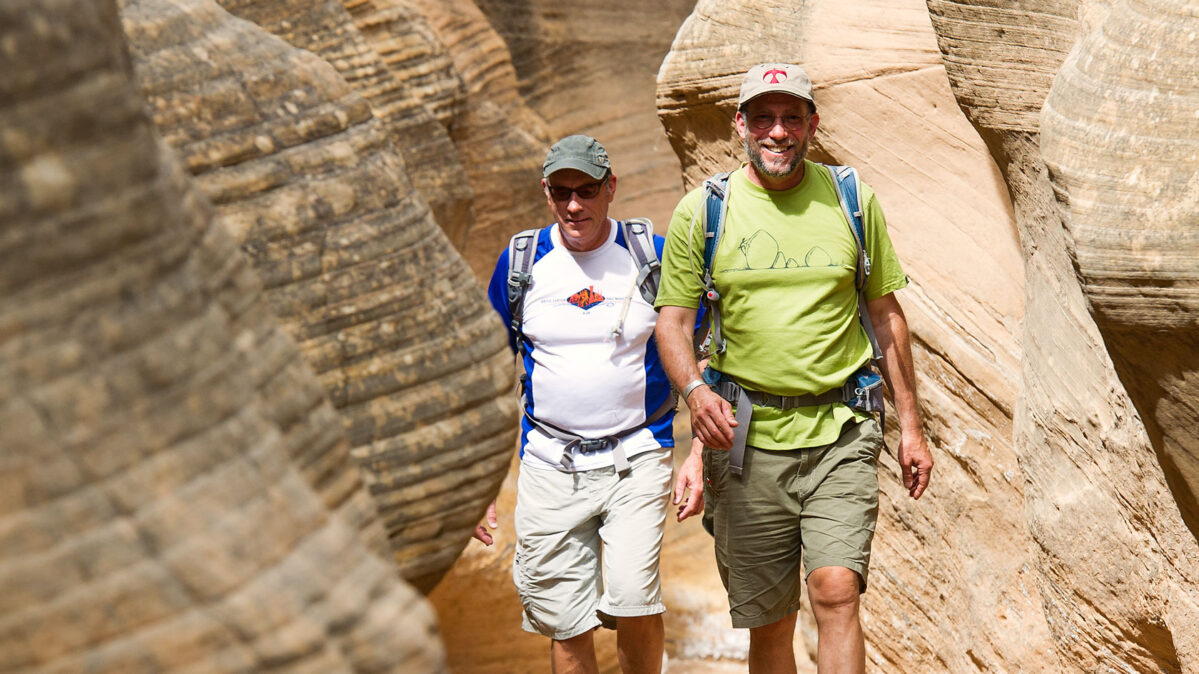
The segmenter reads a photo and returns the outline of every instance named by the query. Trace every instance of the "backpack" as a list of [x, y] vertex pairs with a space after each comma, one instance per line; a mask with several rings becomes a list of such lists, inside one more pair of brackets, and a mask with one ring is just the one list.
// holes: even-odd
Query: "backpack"
[[[857, 410], [880, 413], [880, 426], [885, 427], [885, 414], [882, 392], [882, 379], [877, 370], [883, 358], [866, 306], [865, 286], [871, 271], [871, 263], [866, 248], [862, 206], [860, 202], [861, 180], [854, 167], [817, 164], [827, 170], [833, 179], [841, 209], [854, 240], [857, 252], [855, 283], [859, 321], [867, 335], [872, 349], [871, 362], [857, 370], [842, 387], [824, 394], [786, 397], [745, 391], [729, 378], [711, 369], [705, 371], [705, 381], [714, 386], [719, 394], [738, 405], [737, 420], [739, 424], [735, 431], [734, 448], [730, 456], [730, 471], [739, 475], [752, 404], [765, 402], [771, 406], [787, 409], [802, 406], [841, 402]], [[723, 352], [726, 346], [721, 333], [720, 296], [712, 281], [714, 256], [721, 236], [727, 211], [729, 178], [732, 172], [724, 172], [703, 181], [704, 203], [698, 215], [702, 215], [704, 223], [704, 270], [701, 280], [703, 288], [701, 303], [708, 318], [707, 340], [710, 346], [702, 356]]]
[[[676, 398], [672, 394], [641, 424], [616, 435], [602, 438], [584, 438], [534, 417], [528, 412], [527, 395], [527, 374], [520, 374], [521, 405], [524, 416], [539, 430], [567, 443], [562, 459], [562, 470], [573, 470], [573, 453], [598, 451], [609, 447], [613, 449], [614, 467], [621, 477], [629, 470], [629, 464], [620, 444], [620, 439], [657, 421], [675, 408]], [[531, 273], [541, 228], [521, 231], [510, 239], [508, 253], [507, 301], [511, 319], [510, 328], [515, 334], [519, 352], [522, 358], [528, 355], [528, 347], [523, 332], [523, 305], [531, 280]], [[661, 266], [654, 243], [652, 222], [645, 218], [632, 218], [618, 223], [628, 251], [639, 269], [636, 284], [643, 298], [652, 305], [656, 299], [661, 273]], [[619, 336], [624, 314], [621, 322], [612, 330], [613, 336]], [[625, 312], [628, 307], [626, 299]]]

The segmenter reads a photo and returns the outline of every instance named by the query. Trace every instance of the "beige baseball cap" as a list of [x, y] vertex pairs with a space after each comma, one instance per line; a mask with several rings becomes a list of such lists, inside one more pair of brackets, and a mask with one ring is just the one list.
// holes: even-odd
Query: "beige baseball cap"
[[741, 85], [738, 107], [742, 106], [751, 99], [764, 94], [775, 92], [785, 93], [803, 99], [815, 105], [812, 95], [812, 83], [802, 68], [793, 64], [777, 63], [765, 63], [753, 66], [746, 74]]

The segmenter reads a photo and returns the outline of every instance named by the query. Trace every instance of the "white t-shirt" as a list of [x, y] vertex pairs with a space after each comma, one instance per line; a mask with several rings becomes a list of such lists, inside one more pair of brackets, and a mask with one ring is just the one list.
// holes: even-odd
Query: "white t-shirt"
[[[627, 249], [618, 224], [611, 220], [608, 239], [596, 250], [577, 252], [563, 246], [556, 223], [540, 231], [524, 306], [522, 331], [530, 346], [524, 361], [527, 412], [540, 421], [589, 439], [618, 435], [643, 423], [670, 395], [669, 384], [652, 339], [657, 316], [651, 304], [645, 301], [637, 285], [638, 265]], [[526, 417], [522, 425], [522, 460], [525, 465], [559, 469], [566, 442], [538, 430]], [[671, 428], [672, 413], [668, 413], [650, 425], [620, 439], [626, 457], [673, 444]], [[493, 305], [509, 325], [511, 319], [506, 297], [508, 254], [506, 249], [499, 259], [488, 291]], [[574, 454], [574, 470], [586, 470], [613, 465], [612, 449]], [[661, 255], [662, 238], [655, 235], [655, 247]]]

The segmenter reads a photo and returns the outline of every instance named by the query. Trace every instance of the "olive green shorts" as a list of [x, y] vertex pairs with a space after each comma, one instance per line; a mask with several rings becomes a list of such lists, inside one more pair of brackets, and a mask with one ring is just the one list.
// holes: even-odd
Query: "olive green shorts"
[[870, 551], [878, 513], [878, 457], [883, 439], [876, 420], [870, 419], [857, 424], [847, 424], [838, 440], [827, 446], [793, 450], [769, 450], [747, 447], [741, 477], [729, 474], [727, 451], [704, 448], [705, 505], [704, 526], [714, 535], [717, 566], [729, 597], [732, 625], [737, 628], [751, 628], [771, 624], [799, 610], [801, 561], [808, 575], [815, 569], [828, 566], [846, 567], [860, 574], [861, 592], [865, 590]]

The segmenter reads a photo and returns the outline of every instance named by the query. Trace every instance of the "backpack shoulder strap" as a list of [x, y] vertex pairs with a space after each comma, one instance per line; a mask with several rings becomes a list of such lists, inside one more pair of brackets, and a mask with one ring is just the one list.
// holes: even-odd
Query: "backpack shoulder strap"
[[865, 246], [865, 236], [862, 204], [860, 203], [861, 183], [859, 173], [851, 166], [823, 165], [829, 172], [837, 189], [838, 200], [855, 241], [858, 254], [858, 261], [855, 279], [855, 285], [859, 292], [863, 290], [871, 270], [871, 262]]
[[523, 336], [522, 331], [524, 298], [531, 281], [531, 269], [534, 259], [540, 229], [529, 229], [516, 234], [510, 239], [508, 253], [507, 297], [509, 312], [511, 316], [510, 328], [517, 334], [517, 342], [523, 350]]
[[625, 243], [639, 270], [637, 284], [644, 299], [652, 305], [655, 301], [660, 281], [661, 267], [654, 241], [653, 224], [648, 218], [631, 218], [620, 222], [621, 229]]
[[833, 179], [839, 202], [856, 245], [858, 256], [855, 279], [855, 286], [858, 292], [858, 316], [872, 347], [872, 361], [881, 361], [882, 355], [871, 320], [865, 305], [865, 286], [871, 270], [871, 263], [865, 244], [864, 220], [862, 206], [860, 202], [861, 182], [857, 170], [850, 166], [824, 165]]
[[704, 181], [703, 185], [705, 194], [704, 207], [705, 240], [704, 259], [705, 272], [704, 276], [705, 284], [710, 285], [714, 255], [721, 235], [727, 210], [727, 196], [729, 180], [731, 172], [723, 172]]
[[[705, 349], [708, 353], [720, 353], [724, 351], [725, 345], [721, 331], [721, 320], [719, 308], [719, 294], [715, 289], [712, 277], [714, 258], [723, 230], [728, 208], [728, 190], [731, 171], [720, 173], [704, 181], [703, 185], [704, 193], [703, 215], [704, 225], [704, 271], [702, 279], [705, 294], [701, 299], [710, 329], [706, 332], [709, 348]], [[696, 344], [697, 350], [701, 350], [701, 344]], [[696, 339], [700, 339], [701, 333], [697, 332]]]

